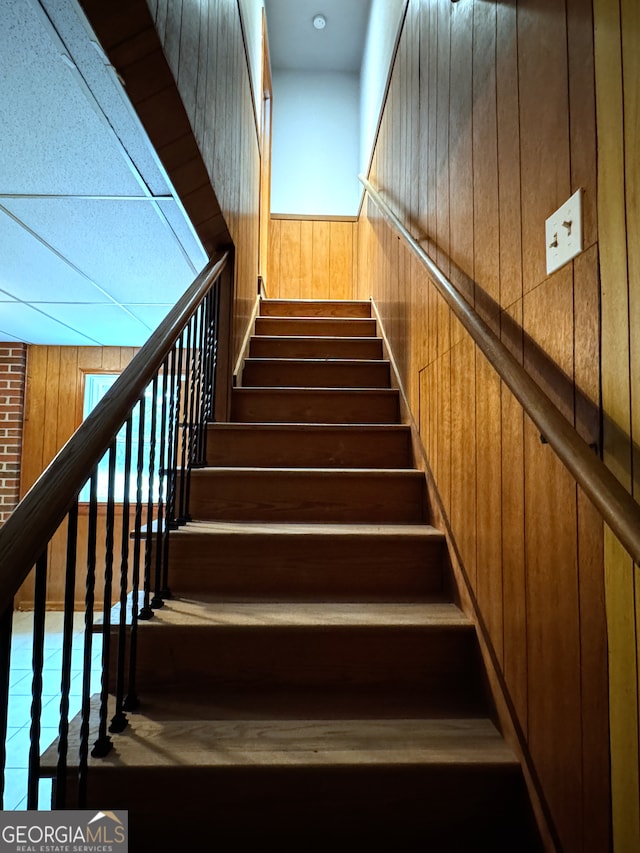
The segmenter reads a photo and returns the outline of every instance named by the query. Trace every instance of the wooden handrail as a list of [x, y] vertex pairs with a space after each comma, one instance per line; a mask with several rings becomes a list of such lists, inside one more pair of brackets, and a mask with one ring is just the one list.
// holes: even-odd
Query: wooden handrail
[[404, 240], [413, 253], [426, 268], [438, 291], [508, 388], [514, 395], [562, 462], [589, 498], [606, 523], [631, 556], [636, 564], [640, 564], [640, 506], [581, 437], [542, 390], [466, 300], [408, 231], [379, 193], [366, 178], [360, 175], [360, 180], [371, 198], [389, 223]]
[[211, 260], [125, 369], [112, 387], [44, 471], [0, 529], [0, 613], [4, 611], [69, 510], [80, 490], [106, 451], [131, 410], [159, 369], [171, 348], [211, 287], [224, 271], [231, 255], [229, 251]]

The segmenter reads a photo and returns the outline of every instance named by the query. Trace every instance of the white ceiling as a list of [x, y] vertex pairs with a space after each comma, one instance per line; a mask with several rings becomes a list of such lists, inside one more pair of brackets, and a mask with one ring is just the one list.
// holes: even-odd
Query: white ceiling
[[[371, 2], [371, 0], [265, 0], [271, 62], [273, 70], [291, 70], [360, 72]], [[314, 29], [312, 21], [316, 14], [322, 14], [326, 19], [326, 27], [322, 30]]]
[[0, 340], [45, 344], [104, 345], [141, 345], [207, 261], [206, 256], [121, 86], [75, 0], [0, 0], [0, 293]]

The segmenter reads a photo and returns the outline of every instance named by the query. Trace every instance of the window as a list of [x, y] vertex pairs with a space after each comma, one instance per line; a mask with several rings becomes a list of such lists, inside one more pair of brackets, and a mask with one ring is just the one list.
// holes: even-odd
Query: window
[[[83, 419], [85, 419], [110, 389], [118, 378], [120, 374], [108, 373], [86, 373], [84, 387]], [[144, 459], [142, 481], [142, 501], [148, 501], [149, 468], [151, 440], [152, 404], [153, 389], [151, 384], [145, 391], [145, 414], [143, 452]], [[124, 497], [126, 440], [126, 428], [124, 425], [116, 437], [116, 465], [114, 497], [117, 502], [122, 502]], [[136, 499], [137, 483], [137, 466], [140, 413], [140, 405], [137, 403], [132, 413], [132, 466], [130, 476], [129, 498], [133, 503]], [[154, 500], [158, 500], [159, 490], [159, 481], [158, 472], [161, 425], [162, 389], [159, 385], [156, 400], [156, 446], [154, 470]], [[97, 481], [97, 498], [99, 502], [106, 502], [108, 498], [108, 452], [99, 463]], [[88, 482], [80, 493], [80, 501], [89, 502], [90, 487]]]

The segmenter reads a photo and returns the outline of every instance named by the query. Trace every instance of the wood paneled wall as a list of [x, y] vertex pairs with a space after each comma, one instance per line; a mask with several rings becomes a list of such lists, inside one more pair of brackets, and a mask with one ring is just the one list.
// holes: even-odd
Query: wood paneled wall
[[[137, 352], [137, 348], [111, 347], [30, 346], [28, 354], [21, 476], [21, 496], [25, 494], [77, 428], [83, 419], [84, 372], [121, 372]], [[64, 537], [56, 535], [50, 548], [47, 587], [47, 605], [53, 608], [61, 607], [63, 601], [65, 564]], [[78, 576], [76, 586], [76, 604], [83, 604], [86, 578], [86, 514], [81, 511], [79, 521], [79, 537]], [[33, 589], [31, 581], [27, 581], [16, 596], [16, 607], [30, 609], [33, 605]], [[104, 515], [101, 514], [97, 541], [104, 542]], [[98, 570], [96, 595], [101, 594], [100, 574]], [[115, 535], [120, 536], [118, 527]]]
[[334, 299], [353, 299], [357, 258], [357, 222], [341, 220], [315, 220], [271, 217], [269, 231], [268, 272], [266, 285], [268, 298]]
[[191, 126], [236, 249], [236, 273], [234, 301], [234, 364], [257, 298], [260, 154], [248, 62], [243, 37], [238, 0], [205, 0], [195, 3], [184, 0], [147, 0], [168, 62], [179, 89]]
[[[595, 0], [595, 16], [599, 175], [598, 182], [599, 241], [602, 285], [602, 374], [605, 462], [640, 501], [640, 267], [640, 163], [637, 155], [640, 145], [640, 4], [626, 0]], [[610, 654], [609, 659], [614, 850], [629, 853], [640, 849], [640, 753], [639, 749], [640, 601], [640, 572], [608, 529], [605, 533], [606, 594]]]
[[[504, 3], [411, 0], [374, 154], [371, 178], [401, 218], [588, 441], [599, 440], [599, 293], [596, 200], [596, 145], [592, 0], [538, 0]], [[467, 606], [476, 608], [489, 659], [515, 718], [517, 734], [560, 847], [567, 853], [609, 850], [610, 823], [606, 635], [604, 606], [603, 535], [601, 520], [449, 310], [425, 275], [368, 201], [361, 218], [359, 234], [358, 296], [375, 300], [392, 347], [437, 488], [433, 501], [437, 521], [447, 526], [460, 577], [468, 587]], [[584, 191], [584, 253], [549, 277], [545, 269], [544, 220], [580, 186]]]

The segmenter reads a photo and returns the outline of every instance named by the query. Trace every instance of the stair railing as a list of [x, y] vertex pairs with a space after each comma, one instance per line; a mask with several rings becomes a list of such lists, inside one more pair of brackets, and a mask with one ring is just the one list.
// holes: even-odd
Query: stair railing
[[[38, 809], [40, 769], [42, 700], [48, 568], [52, 539], [63, 536], [66, 555], [60, 684], [59, 735], [52, 807], [85, 807], [89, 750], [94, 757], [104, 757], [112, 747], [110, 733], [120, 733], [127, 726], [127, 713], [139, 706], [136, 685], [137, 620], [149, 619], [171, 594], [168, 577], [170, 532], [189, 520], [190, 469], [205, 465], [207, 423], [214, 418], [217, 370], [224, 368], [220, 357], [221, 295], [233, 277], [231, 253], [212, 259], [0, 528], [0, 810], [3, 806], [13, 598], [35, 566], [32, 650], [32, 701], [26, 794], [28, 809]], [[82, 662], [82, 685], [78, 731], [70, 732], [70, 700], [73, 656], [78, 652]], [[99, 697], [92, 700], [91, 672], [96, 630], [102, 638]], [[84, 571], [84, 630], [74, 635], [74, 591]], [[98, 479], [106, 480], [104, 551], [99, 542]], [[88, 488], [87, 536], [79, 537], [79, 504], [86, 501], [83, 490]], [[113, 601], [118, 601], [117, 625], [111, 626]], [[75, 756], [69, 756], [71, 741], [78, 744]]]
[[583, 439], [550, 399], [471, 306], [448, 278], [414, 238], [373, 185], [361, 175], [360, 180], [370, 197], [384, 217], [426, 269], [437, 290], [505, 384], [514, 395], [545, 439], [591, 501], [603, 519], [631, 556], [636, 564], [640, 564], [640, 506]]

